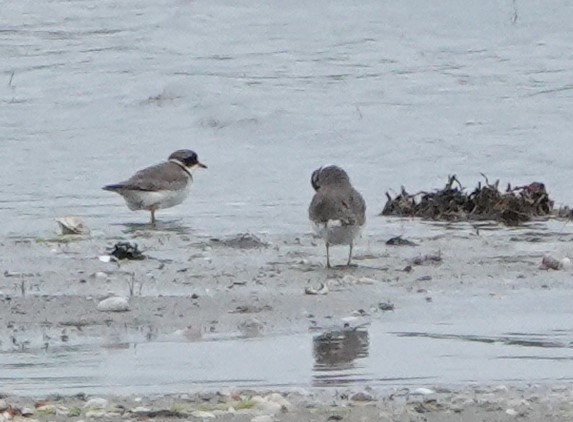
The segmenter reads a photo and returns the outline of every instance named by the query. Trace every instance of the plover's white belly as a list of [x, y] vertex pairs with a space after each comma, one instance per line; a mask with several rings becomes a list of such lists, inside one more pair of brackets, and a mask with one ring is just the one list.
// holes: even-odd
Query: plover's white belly
[[362, 226], [356, 225], [342, 225], [340, 220], [330, 220], [326, 223], [312, 223], [315, 233], [327, 242], [327, 243], [335, 245], [348, 245], [360, 236], [362, 231]]
[[191, 183], [188, 183], [184, 189], [178, 190], [146, 191], [137, 191], [135, 190], [123, 191], [122, 194], [130, 210], [146, 210], [167, 208], [172, 207], [181, 203], [188, 197], [190, 191]]

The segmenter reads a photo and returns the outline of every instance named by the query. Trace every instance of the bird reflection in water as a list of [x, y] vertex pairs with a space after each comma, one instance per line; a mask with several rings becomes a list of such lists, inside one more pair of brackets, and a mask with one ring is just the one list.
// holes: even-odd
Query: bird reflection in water
[[364, 330], [351, 329], [349, 330], [338, 330], [328, 331], [314, 337], [313, 339], [314, 371], [332, 371], [352, 369], [355, 366], [354, 361], [357, 359], [367, 357], [368, 355], [369, 340], [368, 331]]

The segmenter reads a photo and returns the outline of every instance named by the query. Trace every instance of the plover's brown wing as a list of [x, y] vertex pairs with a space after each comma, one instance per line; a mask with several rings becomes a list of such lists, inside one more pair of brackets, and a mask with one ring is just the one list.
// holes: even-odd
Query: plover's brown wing
[[[351, 190], [344, 189], [340, 190], [324, 188], [315, 193], [309, 207], [309, 219], [316, 223], [325, 223], [330, 220], [340, 220], [345, 224], [360, 224], [360, 216], [356, 214], [353, 203], [354, 199]], [[355, 208], [359, 210], [359, 205]]]
[[350, 207], [355, 220], [357, 224], [361, 226], [365, 224], [366, 216], [366, 204], [364, 199], [360, 193], [356, 189], [352, 188], [350, 196]]
[[146, 191], [171, 191], [184, 189], [190, 180], [190, 175], [185, 170], [175, 163], [170, 162], [167, 162], [152, 166], [139, 171], [126, 181], [106, 186], [102, 189], [113, 191], [129, 190]]

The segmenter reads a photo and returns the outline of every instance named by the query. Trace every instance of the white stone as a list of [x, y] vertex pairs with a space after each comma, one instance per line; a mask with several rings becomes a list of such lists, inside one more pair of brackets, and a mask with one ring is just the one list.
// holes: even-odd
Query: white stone
[[26, 407], [25, 407], [21, 409], [21, 414], [26, 417], [30, 416], [34, 414], [34, 410], [30, 408]]
[[99, 302], [97, 306], [97, 311], [108, 312], [124, 312], [130, 310], [128, 300], [122, 297], [113, 296], [115, 297], [110, 297]]
[[280, 404], [270, 401], [260, 396], [255, 396], [251, 399], [255, 404], [255, 408], [263, 413], [268, 414], [276, 414], [280, 412], [282, 408]]
[[426, 388], [418, 388], [410, 392], [411, 395], [425, 395], [434, 394], [435, 392], [436, 391]]
[[276, 403], [285, 408], [289, 410], [292, 408], [291, 403], [282, 396], [281, 394], [277, 393], [272, 393], [266, 397], [267, 401]]
[[510, 416], [517, 416], [518, 414], [519, 413], [515, 410], [511, 408], [509, 409], [507, 409], [505, 413], [509, 415]]
[[191, 413], [192, 416], [198, 418], [214, 418], [216, 417], [213, 413], [204, 411], [195, 411]]
[[251, 419], [251, 422], [273, 422], [274, 420], [274, 418], [272, 416], [268, 415], [260, 415]]
[[572, 265], [571, 261], [569, 258], [565, 257], [566, 258], [561, 259], [560, 263], [560, 267], [565, 270], [567, 270], [571, 269]]
[[107, 407], [108, 403], [107, 399], [101, 398], [92, 398], [85, 403], [83, 407], [85, 408], [96, 409], [103, 409]]

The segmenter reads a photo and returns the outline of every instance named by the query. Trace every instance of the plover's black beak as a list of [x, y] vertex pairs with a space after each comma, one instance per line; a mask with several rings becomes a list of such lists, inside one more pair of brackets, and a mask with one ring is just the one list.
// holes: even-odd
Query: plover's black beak
[[206, 169], [209, 168], [204, 164], [199, 162], [194, 166]]

